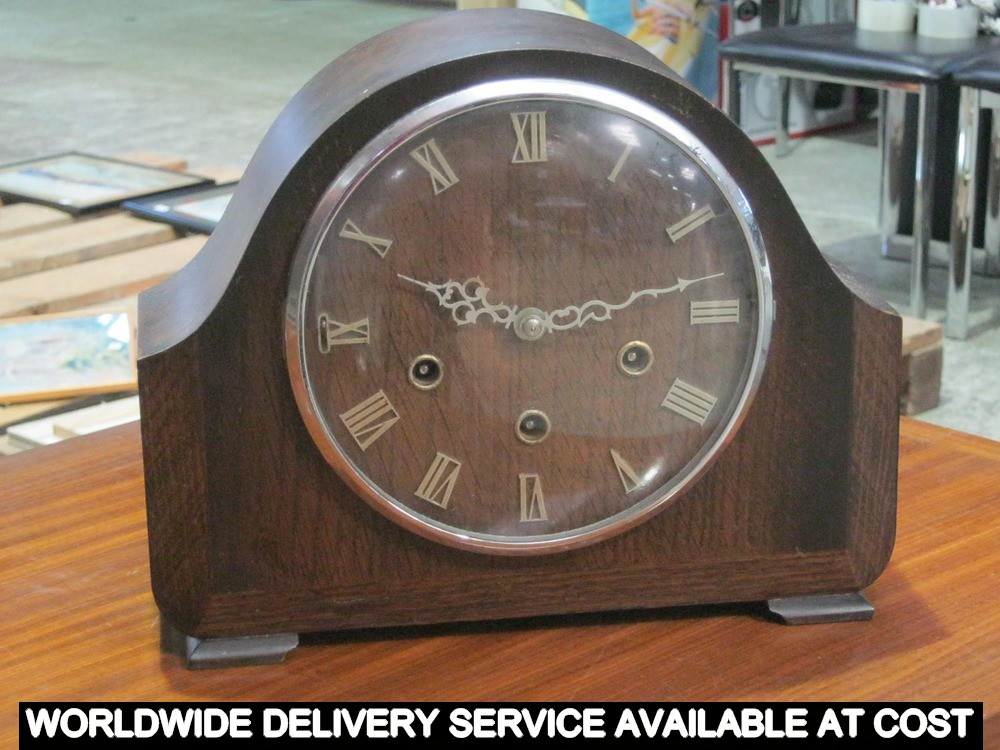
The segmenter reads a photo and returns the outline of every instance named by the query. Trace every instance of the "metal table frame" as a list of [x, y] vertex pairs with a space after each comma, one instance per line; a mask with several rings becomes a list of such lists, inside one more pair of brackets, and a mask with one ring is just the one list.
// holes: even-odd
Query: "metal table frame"
[[778, 76], [778, 95], [781, 106], [776, 107], [776, 150], [779, 155], [787, 152], [789, 136], [787, 114], [788, 88], [790, 79], [799, 79], [875, 89], [879, 90], [879, 141], [882, 158], [881, 176], [880, 241], [883, 248], [887, 247], [893, 232], [889, 219], [890, 209], [886, 206], [887, 182], [891, 174], [888, 162], [893, 151], [888, 145], [895, 134], [890, 130], [888, 112], [890, 108], [903, 110], [889, 99], [912, 94], [918, 96], [918, 125], [914, 177], [913, 244], [911, 256], [910, 300], [911, 314], [920, 318], [925, 317], [928, 286], [928, 274], [932, 233], [932, 211], [936, 149], [935, 134], [939, 102], [939, 82], [916, 82], [840, 76], [769, 65], [723, 59], [723, 109], [732, 120], [740, 122], [740, 72], [767, 73]]
[[982, 272], [991, 275], [1000, 275], [1000, 176], [997, 164], [1000, 156], [1000, 94], [968, 86], [960, 86], [958, 118], [958, 142], [956, 151], [955, 174], [948, 273], [948, 289], [945, 333], [949, 338], [965, 339], [968, 334], [968, 317], [973, 260], [978, 251], [974, 246], [974, 223], [977, 198], [976, 167], [981, 109], [993, 110], [993, 121], [988, 166], [984, 245], [982, 251]]

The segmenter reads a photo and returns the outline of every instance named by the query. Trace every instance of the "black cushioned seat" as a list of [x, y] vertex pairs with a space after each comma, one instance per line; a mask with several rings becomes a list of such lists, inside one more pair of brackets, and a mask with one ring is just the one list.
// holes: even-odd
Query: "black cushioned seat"
[[853, 23], [777, 27], [735, 37], [720, 45], [720, 57], [738, 62], [865, 80], [916, 83], [935, 83], [968, 60], [982, 55], [992, 48], [1000, 48], [1000, 37], [978, 36], [972, 39], [956, 40], [931, 38], [909, 33], [889, 33], [858, 30]]
[[957, 68], [951, 73], [953, 82], [959, 86], [967, 86], [979, 89], [1000, 93], [1000, 47], [984, 55], [967, 62]]
[[910, 33], [865, 32], [848, 23], [776, 27], [737, 36], [719, 46], [725, 81], [725, 109], [734, 120], [740, 121], [740, 72], [772, 72], [779, 76], [779, 102], [775, 133], [779, 155], [787, 146], [788, 78], [800, 78], [876, 88], [887, 94], [879, 98], [883, 151], [882, 215], [879, 240], [885, 254], [890, 245], [893, 233], [886, 220], [897, 210], [894, 200], [900, 193], [887, 187], [893, 177], [892, 164], [898, 164], [902, 152], [898, 145], [885, 146], [892, 129], [887, 127], [888, 95], [915, 94], [917, 98], [916, 141], [912, 182], [913, 187], [910, 313], [918, 317], [925, 316], [932, 229], [936, 202], [939, 208], [951, 207], [950, 179], [940, 191], [935, 184], [935, 165], [938, 142], [945, 133], [939, 121], [954, 122], [954, 106], [943, 94], [952, 95], [951, 74], [968, 62], [982, 59], [993, 50], [1000, 50], [1000, 36], [980, 36], [960, 40], [929, 38]]

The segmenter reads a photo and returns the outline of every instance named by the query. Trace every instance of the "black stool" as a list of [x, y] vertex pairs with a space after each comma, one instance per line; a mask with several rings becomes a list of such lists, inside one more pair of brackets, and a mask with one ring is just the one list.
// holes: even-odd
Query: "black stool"
[[[724, 107], [731, 118], [739, 122], [739, 72], [776, 73], [779, 77], [779, 101], [783, 101], [787, 79], [795, 78], [874, 88], [880, 90], [880, 141], [883, 159], [882, 204], [888, 200], [885, 189], [888, 172], [886, 162], [889, 152], [887, 141], [891, 135], [886, 129], [886, 92], [914, 93], [918, 100], [917, 144], [915, 157], [910, 299], [912, 315], [925, 316], [934, 188], [935, 132], [939, 114], [940, 88], [952, 70], [1000, 45], [1000, 38], [981, 36], [965, 40], [935, 39], [908, 33], [890, 33], [858, 31], [853, 23], [777, 27], [739, 36], [720, 45], [720, 56], [724, 64]], [[779, 143], [787, 138], [787, 123], [779, 106], [777, 129]], [[883, 247], [887, 246], [890, 236], [883, 220], [881, 230]]]

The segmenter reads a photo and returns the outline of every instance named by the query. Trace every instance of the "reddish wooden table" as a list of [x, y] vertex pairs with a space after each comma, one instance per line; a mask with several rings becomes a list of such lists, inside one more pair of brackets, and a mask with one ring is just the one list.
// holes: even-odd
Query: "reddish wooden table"
[[150, 594], [139, 433], [134, 424], [0, 460], [0, 747], [14, 746], [18, 701], [529, 701], [984, 701], [986, 748], [1000, 741], [1000, 444], [904, 418], [901, 430], [899, 517], [896, 547], [888, 570], [866, 591], [877, 612], [872, 622], [786, 627], [765, 620], [751, 608], [715, 608], [404, 631], [385, 638], [362, 634], [305, 640], [283, 665], [191, 672], [159, 650], [158, 614]]

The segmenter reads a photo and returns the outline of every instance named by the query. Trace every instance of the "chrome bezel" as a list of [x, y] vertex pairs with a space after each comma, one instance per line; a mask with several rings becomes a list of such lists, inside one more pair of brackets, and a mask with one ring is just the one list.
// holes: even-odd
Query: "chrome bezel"
[[[762, 237], [751, 206], [729, 172], [694, 132], [670, 115], [644, 101], [605, 86], [573, 80], [540, 77], [502, 80], [470, 86], [429, 102], [402, 117], [373, 138], [351, 158], [320, 199], [302, 235], [292, 263], [285, 321], [285, 339], [287, 366], [295, 399], [308, 431], [327, 461], [347, 484], [377, 510], [405, 528], [427, 538], [461, 549], [494, 554], [541, 554], [573, 549], [600, 541], [634, 527], [664, 509], [703, 476], [740, 427], [760, 384], [767, 356], [775, 311], [770, 270]], [[660, 490], [627, 509], [598, 522], [569, 531], [527, 538], [474, 533], [445, 524], [422, 514], [383, 491], [342, 450], [317, 408], [304, 361], [303, 318], [306, 296], [317, 250], [322, 246], [339, 208], [380, 162], [404, 144], [439, 123], [484, 106], [504, 102], [541, 100], [577, 103], [621, 114], [652, 129], [687, 153], [712, 180], [739, 220], [754, 269], [759, 313], [752, 358], [740, 395], [723, 427], [701, 449], [683, 476], [677, 475]]]

